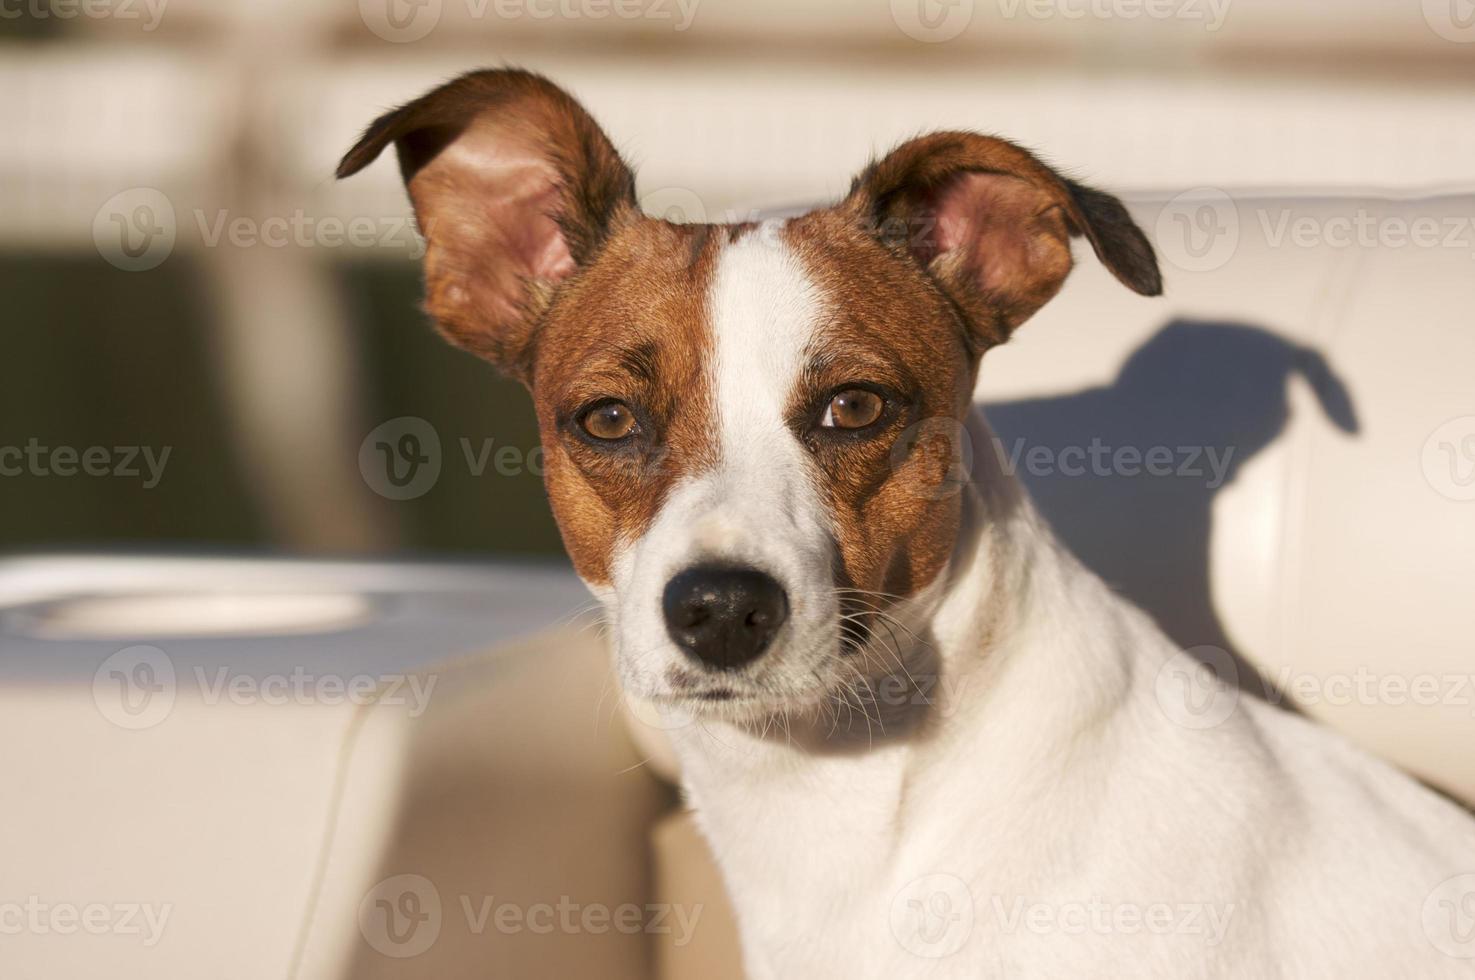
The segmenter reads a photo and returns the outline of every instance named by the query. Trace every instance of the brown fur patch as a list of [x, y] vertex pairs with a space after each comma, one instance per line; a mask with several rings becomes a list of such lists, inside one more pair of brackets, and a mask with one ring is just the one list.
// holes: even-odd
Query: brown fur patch
[[[720, 225], [680, 225], [644, 218], [617, 231], [589, 266], [561, 288], [539, 328], [534, 350], [532, 387], [546, 458], [545, 484], [568, 551], [580, 576], [599, 585], [609, 582], [611, 558], [618, 545], [637, 539], [654, 519], [675, 479], [716, 464], [715, 400], [709, 373], [713, 352], [710, 320], [706, 306], [718, 251], [728, 236]], [[599, 398], [617, 398], [635, 408], [645, 435], [618, 449], [594, 445], [577, 433], [578, 409]]]
[[811, 446], [824, 477], [820, 485], [835, 520], [841, 584], [900, 596], [911, 595], [931, 583], [946, 564], [958, 532], [962, 489], [956, 484], [959, 425], [970, 404], [976, 366], [964, 337], [965, 328], [949, 300], [909, 257], [883, 244], [842, 210], [813, 212], [788, 224], [785, 234], [831, 311], [811, 345], [808, 368], [788, 408], [796, 418], [838, 387], [856, 381], [876, 383], [899, 394], [905, 405], [884, 431], [867, 438], [817, 438]]
[[1103, 263], [1129, 288], [1150, 296], [1161, 292], [1161, 281], [1152, 248], [1116, 198], [1065, 179], [1021, 147], [1002, 139], [967, 132], [943, 131], [909, 140], [858, 174], [841, 209], [889, 243], [904, 246], [950, 295], [972, 327], [972, 341], [979, 352], [1001, 341], [1059, 290], [1071, 265], [1069, 236], [1084, 234]]
[[358, 172], [393, 142], [427, 247], [425, 258], [426, 307], [447, 339], [486, 358], [525, 382], [530, 368], [528, 354], [535, 327], [555, 286], [594, 255], [612, 230], [638, 219], [633, 175], [595, 122], [571, 96], [539, 75], [514, 69], [469, 72], [375, 120], [342, 160], [336, 173], [340, 178]]

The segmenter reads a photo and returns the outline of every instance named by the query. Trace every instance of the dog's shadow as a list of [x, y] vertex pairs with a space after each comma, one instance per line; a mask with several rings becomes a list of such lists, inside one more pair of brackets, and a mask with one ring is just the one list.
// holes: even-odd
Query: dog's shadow
[[1355, 433], [1359, 426], [1350, 394], [1320, 353], [1258, 327], [1233, 323], [1174, 321], [1133, 352], [1111, 384], [1062, 396], [983, 404], [1005, 464], [1012, 467], [1058, 535], [1074, 553], [1116, 591], [1147, 611], [1180, 648], [1212, 658], [1216, 649], [1227, 653], [1237, 668], [1240, 688], [1264, 696], [1268, 686], [1235, 648], [1214, 605], [1209, 574], [1214, 495], [1232, 483], [1244, 466], [1283, 432], [1290, 415], [1288, 395], [1290, 379], [1298, 375], [1308, 383], [1328, 419], [1342, 432]]
[[[992, 450], [1001, 469], [1018, 477], [1065, 545], [1116, 591], [1148, 612], [1176, 645], [1249, 694], [1264, 698], [1272, 693], [1269, 685], [1236, 648], [1214, 606], [1210, 585], [1210, 551], [1214, 495], [1232, 483], [1245, 465], [1283, 433], [1290, 416], [1289, 383], [1296, 375], [1308, 382], [1326, 416], [1341, 432], [1356, 433], [1358, 425], [1351, 396], [1320, 353], [1253, 325], [1175, 320], [1134, 351], [1110, 384], [1060, 396], [982, 404], [996, 441], [992, 447], [971, 446], [974, 456]], [[921, 635], [908, 662], [891, 681], [908, 680], [903, 690], [872, 699], [863, 727], [852, 723], [824, 739], [824, 752], [863, 751], [877, 742], [926, 736], [932, 701], [909, 680], [922, 677], [939, 686], [948, 683], [929, 637]], [[997, 469], [975, 468], [974, 479], [988, 479]], [[1294, 710], [1289, 701], [1277, 695], [1275, 703]]]

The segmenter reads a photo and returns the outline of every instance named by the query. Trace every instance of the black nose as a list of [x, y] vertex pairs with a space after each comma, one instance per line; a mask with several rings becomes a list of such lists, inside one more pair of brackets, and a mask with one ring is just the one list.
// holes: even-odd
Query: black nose
[[673, 576], [663, 592], [663, 610], [669, 634], [676, 644], [710, 667], [733, 670], [759, 657], [788, 616], [788, 603], [785, 591], [775, 579], [755, 569], [738, 567], [696, 566]]

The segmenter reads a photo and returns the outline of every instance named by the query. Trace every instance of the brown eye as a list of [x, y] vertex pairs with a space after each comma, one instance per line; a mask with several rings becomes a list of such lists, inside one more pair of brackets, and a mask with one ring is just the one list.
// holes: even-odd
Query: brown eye
[[882, 416], [885, 404], [882, 396], [866, 389], [854, 388], [844, 390], [833, 396], [826, 409], [821, 426], [841, 429], [860, 429], [873, 424]]
[[618, 401], [609, 401], [596, 406], [585, 412], [580, 420], [580, 424], [584, 431], [595, 439], [610, 441], [620, 440], [631, 434], [635, 430], [636, 424], [634, 414], [628, 406]]

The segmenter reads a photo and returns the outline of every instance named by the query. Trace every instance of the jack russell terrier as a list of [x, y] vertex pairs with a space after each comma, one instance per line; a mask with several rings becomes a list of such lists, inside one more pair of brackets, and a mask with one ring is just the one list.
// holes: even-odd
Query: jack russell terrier
[[1177, 724], [1154, 694], [1174, 647], [1145, 614], [1121, 600], [1063, 549], [991, 451], [962, 466], [963, 447], [993, 445], [971, 403], [980, 359], [1058, 292], [1072, 265], [1070, 238], [1081, 235], [1120, 282], [1144, 296], [1161, 292], [1154, 251], [1117, 198], [1066, 179], [1011, 142], [960, 131], [913, 138], [861, 172], [842, 202], [785, 220], [681, 225], [642, 215], [632, 173], [588, 113], [550, 81], [515, 69], [469, 73], [377, 119], [340, 163], [339, 177], [355, 174], [393, 143], [424, 236], [427, 309], [446, 336], [524, 382], [534, 399], [546, 456], [546, 488], [574, 566], [607, 609], [623, 688], [695, 722], [671, 728], [685, 787], [734, 901], [750, 977], [1312, 978], [1475, 977], [1474, 919], [1475, 821], [1453, 804], [1308, 721], [1246, 697], [1216, 726]]

